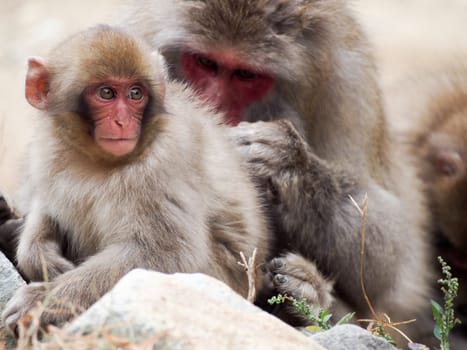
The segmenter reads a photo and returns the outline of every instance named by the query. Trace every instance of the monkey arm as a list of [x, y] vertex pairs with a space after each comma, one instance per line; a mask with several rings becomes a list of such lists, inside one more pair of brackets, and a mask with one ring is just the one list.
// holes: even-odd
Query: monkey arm
[[18, 320], [40, 302], [45, 302], [45, 310], [41, 316], [41, 325], [54, 324], [59, 324], [82, 312], [112, 288], [115, 283], [126, 273], [137, 267], [147, 267], [148, 263], [147, 254], [132, 254], [136, 248], [132, 246], [131, 241], [124, 244], [113, 244], [88, 259], [79, 266], [60, 275], [50, 282], [32, 283], [20, 288], [6, 306], [2, 316], [5, 325], [13, 330]]
[[[247, 160], [252, 173], [266, 193], [267, 200], [275, 226], [278, 253], [297, 252], [318, 266], [319, 271], [335, 281], [334, 288], [337, 297], [349, 301], [353, 311], [367, 310], [360, 284], [360, 262], [362, 215], [351, 201], [349, 196], [353, 197], [357, 203], [361, 203], [365, 193], [368, 193], [368, 209], [365, 224], [366, 232], [363, 276], [367, 293], [374, 304], [378, 305], [381, 300], [391, 300], [391, 293], [403, 293], [397, 295], [413, 295], [426, 290], [417, 291], [415, 286], [424, 286], [426, 277], [421, 273], [411, 277], [421, 283], [401, 279], [406, 269], [419, 270], [411, 266], [426, 260], [426, 247], [414, 236], [419, 233], [412, 231], [420, 228], [414, 218], [408, 216], [409, 210], [401, 199], [371, 180], [353, 178], [350, 174], [317, 157], [289, 121], [242, 124], [232, 132], [232, 137], [237, 140], [241, 152]], [[305, 270], [311, 267], [301, 264]], [[404, 241], [399, 240], [404, 233]], [[315, 286], [319, 290], [324, 288]]]
[[[33, 208], [26, 218], [17, 251], [18, 270], [30, 280], [35, 281], [52, 280], [57, 276], [65, 272], [74, 268], [74, 264], [65, 258], [63, 255], [61, 247], [60, 229], [55, 221], [50, 217], [44, 215], [37, 209]], [[43, 275], [45, 270], [48, 275]]]

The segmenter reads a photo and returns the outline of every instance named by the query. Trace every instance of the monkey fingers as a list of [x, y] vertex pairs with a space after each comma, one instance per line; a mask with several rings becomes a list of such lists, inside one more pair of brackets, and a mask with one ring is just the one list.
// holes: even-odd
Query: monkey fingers
[[272, 259], [267, 265], [267, 269], [265, 278], [267, 286], [276, 290], [282, 294], [286, 294], [297, 299], [305, 299], [309, 304], [316, 305], [323, 308], [329, 308], [332, 301], [331, 292], [333, 287], [333, 283], [325, 279], [323, 275], [318, 270], [315, 264], [298, 254], [288, 253], [285, 255]]
[[[289, 253], [280, 257], [277, 257], [268, 262], [264, 279], [265, 290], [268, 290], [270, 295], [280, 294], [289, 296], [297, 300], [305, 300], [306, 303], [314, 307], [325, 309], [329, 309], [333, 300], [331, 295], [333, 287], [333, 283], [325, 279], [323, 275], [317, 270], [315, 264], [297, 254]], [[307, 325], [307, 320], [303, 314], [298, 313], [295, 307], [290, 303], [286, 303], [277, 307], [273, 311], [274, 314], [285, 321], [294, 325]]]
[[247, 164], [251, 174], [261, 183], [278, 183], [278, 188], [283, 179], [290, 179], [291, 176], [301, 174], [305, 171], [309, 156], [308, 147], [291, 122], [286, 120], [278, 120], [280, 121], [248, 123], [244, 121], [229, 131], [230, 137], [237, 145], [237, 147]]
[[18, 322], [35, 307], [39, 305], [39, 303], [43, 302], [46, 295], [47, 289], [46, 284], [44, 283], [35, 282], [22, 287], [17, 290], [15, 294], [6, 305], [1, 317], [4, 325], [12, 331], [16, 331]]
[[259, 186], [263, 197], [268, 203], [277, 204], [281, 202], [283, 198], [295, 193], [302, 193], [302, 182], [308, 178], [306, 172], [310, 163], [315, 158], [309, 149], [309, 147], [289, 120], [278, 120], [269, 122], [241, 123], [230, 131], [230, 138], [236, 142], [238, 148], [248, 167], [250, 174]]

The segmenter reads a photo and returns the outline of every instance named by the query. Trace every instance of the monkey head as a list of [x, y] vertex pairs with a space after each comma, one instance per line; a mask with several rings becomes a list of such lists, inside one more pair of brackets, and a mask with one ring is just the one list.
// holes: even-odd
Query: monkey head
[[311, 97], [316, 94], [316, 89], [322, 87], [317, 82], [331, 70], [330, 56], [334, 50], [332, 37], [336, 20], [329, 16], [334, 7], [340, 6], [340, 2], [288, 1], [267, 0], [263, 1], [237, 0], [174, 1], [165, 0], [156, 2], [147, 1], [142, 5], [129, 10], [124, 22], [126, 26], [145, 38], [151, 47], [158, 47], [169, 64], [170, 77], [186, 82], [196, 90], [203, 100], [225, 115], [226, 124], [236, 125], [241, 121], [269, 120], [281, 113], [284, 103], [294, 108], [299, 115], [306, 116], [313, 110], [306, 105], [315, 99]]
[[[47, 59], [34, 57], [29, 59], [26, 80], [26, 99], [34, 107], [45, 112], [46, 116], [55, 124], [54, 131], [60, 134], [59, 138], [73, 149], [99, 160], [120, 161], [141, 153], [147, 143], [152, 139], [154, 130], [148, 126], [157, 122], [156, 117], [161, 112], [164, 95], [164, 78], [158, 75], [161, 70], [153, 56], [149, 54], [149, 49], [141, 43], [122, 32], [116, 32], [104, 26], [99, 26], [90, 31], [78, 34], [58, 46]], [[117, 51], [113, 48], [116, 42], [122, 49]]]
[[467, 108], [460, 112], [462, 116], [454, 116], [449, 119], [435, 132], [429, 135], [424, 159], [425, 165], [424, 176], [433, 209], [435, 215], [434, 219], [441, 232], [454, 246], [462, 251], [467, 253], [467, 138], [467, 125], [465, 121], [467, 116]]

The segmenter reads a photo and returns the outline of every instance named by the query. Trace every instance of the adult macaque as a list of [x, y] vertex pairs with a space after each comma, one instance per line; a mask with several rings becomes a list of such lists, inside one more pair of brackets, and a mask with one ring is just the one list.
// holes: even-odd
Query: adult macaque
[[[429, 245], [421, 227], [426, 219], [417, 181], [404, 153], [388, 134], [372, 57], [365, 37], [345, 1], [337, 0], [197, 0], [144, 0], [130, 5], [122, 22], [128, 28], [143, 36], [152, 47], [159, 49], [169, 63], [171, 77], [191, 84], [206, 103], [225, 113], [227, 124], [238, 126], [230, 131], [246, 158], [253, 175], [270, 196], [271, 215], [275, 222], [275, 254], [285, 254], [269, 263], [269, 284], [277, 291], [306, 297], [325, 306], [331, 302], [335, 315], [344, 310], [357, 311], [358, 317], [367, 316], [369, 312], [360, 285], [359, 267], [362, 217], [349, 198], [361, 203], [366, 192], [369, 199], [366, 228], [364, 281], [369, 298], [379, 312], [387, 312], [396, 320], [412, 317], [422, 308], [427, 308], [431, 273], [428, 267]], [[328, 279], [334, 280], [333, 290]], [[258, 121], [250, 124], [241, 121]]]
[[136, 267], [152, 269], [165, 272], [202, 272], [218, 278], [243, 295], [248, 292], [247, 277], [243, 268], [237, 264], [240, 251], [249, 254], [258, 247], [258, 262], [262, 261], [267, 250], [267, 230], [254, 186], [240, 164], [240, 158], [215, 114], [197, 105], [190, 91], [182, 84], [165, 82], [162, 68], [157, 64], [160, 58], [150, 55], [147, 47], [124, 32], [110, 27], [99, 26], [73, 36], [59, 45], [47, 59], [30, 58], [26, 81], [26, 97], [31, 105], [42, 111], [41, 125], [37, 127], [29, 159], [30, 203], [17, 254], [19, 268], [31, 281], [43, 281], [43, 266], [47, 268], [48, 282], [34, 282], [20, 289], [8, 304], [3, 314], [4, 323], [10, 328], [50, 290], [52, 300], [41, 319], [42, 324], [59, 323], [72, 315], [70, 305], [79, 310], [86, 308], [114, 285], [123, 274]]
[[[423, 181], [431, 215], [430, 230], [434, 238], [437, 256], [441, 254], [453, 269], [453, 275], [460, 278], [459, 294], [456, 300], [456, 314], [463, 322], [464, 334], [467, 334], [467, 292], [465, 283], [467, 283], [467, 66], [458, 65], [446, 69], [442, 72], [434, 72], [399, 83], [387, 91], [387, 102], [389, 115], [397, 131], [411, 148], [420, 176]], [[440, 269], [438, 262], [433, 258], [436, 268]], [[467, 348], [467, 339], [463, 348]]]

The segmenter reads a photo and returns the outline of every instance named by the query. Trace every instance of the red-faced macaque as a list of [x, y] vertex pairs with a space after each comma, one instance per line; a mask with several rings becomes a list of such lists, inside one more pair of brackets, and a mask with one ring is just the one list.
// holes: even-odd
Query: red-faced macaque
[[[460, 278], [459, 294], [456, 300], [456, 314], [463, 322], [458, 331], [467, 334], [467, 292], [466, 288], [467, 278], [467, 66], [454, 65], [441, 72], [433, 72], [408, 79], [387, 89], [387, 106], [389, 117], [397, 132], [409, 146], [416, 162], [419, 175], [423, 182], [431, 214], [430, 231], [433, 236], [436, 249], [433, 263], [439, 271], [440, 267], [435, 257], [441, 255], [453, 269], [453, 275]], [[463, 349], [467, 348], [467, 340], [465, 340]]]
[[85, 309], [111, 288], [126, 272], [137, 267], [167, 272], [202, 272], [222, 280], [243, 296], [248, 293], [248, 279], [243, 267], [239, 266], [240, 252], [250, 255], [257, 248], [257, 263], [264, 260], [269, 239], [262, 209], [255, 187], [242, 165], [240, 156], [226, 133], [226, 128], [212, 111], [200, 106], [186, 86], [175, 82], [166, 82], [160, 56], [151, 55], [148, 47], [123, 31], [106, 26], [99, 26], [73, 36], [60, 44], [46, 59], [29, 58], [26, 82], [26, 97], [30, 104], [41, 111], [41, 124], [37, 126], [29, 160], [29, 206], [17, 253], [18, 267], [33, 283], [21, 288], [7, 305], [2, 318], [10, 328], [39, 301], [50, 293], [51, 300], [41, 319], [42, 324], [63, 322], [72, 316], [70, 305], [79, 310]]
[[206, 104], [225, 113], [225, 122], [232, 126], [231, 135], [237, 142], [256, 181], [262, 186], [269, 201], [269, 212], [275, 224], [275, 253], [278, 257], [269, 264], [267, 278], [274, 294], [280, 292], [301, 296], [325, 306], [329, 303], [336, 316], [346, 310], [356, 311], [359, 318], [368, 316], [369, 310], [361, 289], [359, 268], [362, 216], [349, 197], [360, 203], [367, 192], [368, 204], [363, 278], [369, 298], [379, 312], [387, 312], [396, 320], [410, 318], [429, 306], [428, 294], [432, 276], [429, 266], [429, 245], [422, 226], [426, 218], [418, 182], [404, 152], [388, 133], [382, 106], [375, 67], [366, 37], [356, 22], [345, 0], [193, 0], [142, 0], [129, 5], [121, 24], [142, 36], [154, 48], [158, 48], [168, 62], [170, 77], [191, 84]]

